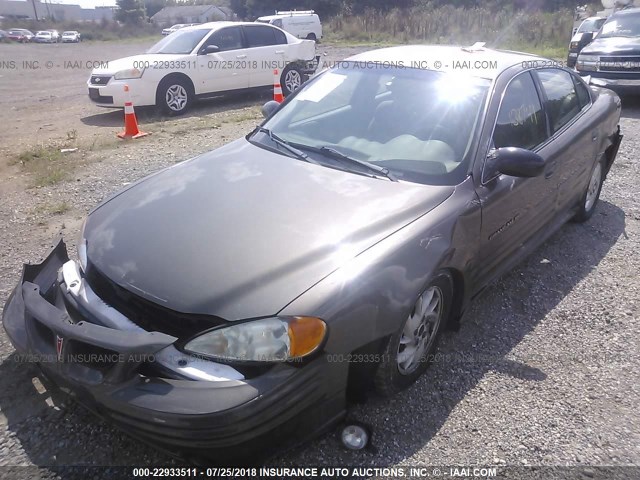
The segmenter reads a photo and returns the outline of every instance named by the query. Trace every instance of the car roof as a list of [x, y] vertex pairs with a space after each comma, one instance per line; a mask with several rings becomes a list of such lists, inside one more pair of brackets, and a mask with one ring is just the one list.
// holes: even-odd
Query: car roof
[[223, 21], [218, 21], [214, 22], [210, 22], [197, 25], [193, 25], [182, 29], [185, 30], [208, 29], [218, 29], [229, 26], [250, 25], [256, 25], [256, 22], [245, 22]]
[[[361, 53], [346, 59], [348, 61], [361, 62], [388, 63], [392, 65], [402, 65], [406, 68], [419, 68], [437, 70], [445, 72], [465, 74], [481, 78], [494, 79], [505, 70], [512, 66], [535, 60], [540, 61], [543, 57], [527, 53], [491, 49], [483, 47], [438, 46], [422, 45], [409, 45], [378, 49]], [[472, 65], [482, 65], [482, 62], [492, 62], [491, 68], [477, 68]], [[471, 69], [466, 65], [466, 61], [470, 61]], [[481, 64], [475, 64], [479, 60]]]

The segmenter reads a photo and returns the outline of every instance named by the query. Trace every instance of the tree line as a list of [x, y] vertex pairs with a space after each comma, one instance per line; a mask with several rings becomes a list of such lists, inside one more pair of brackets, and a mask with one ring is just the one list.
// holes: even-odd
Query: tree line
[[335, 15], [340, 13], [357, 15], [371, 10], [383, 12], [395, 9], [419, 8], [424, 9], [441, 7], [445, 5], [449, 5], [460, 8], [487, 8], [499, 11], [506, 9], [512, 10], [553, 11], [565, 8], [574, 9], [578, 4], [585, 3], [577, 0], [218, 0], [116, 0], [119, 7], [116, 19], [122, 22], [133, 24], [143, 22], [166, 6], [212, 4], [229, 7], [237, 14], [239, 18], [252, 20], [260, 16], [272, 14], [278, 10], [302, 10], [313, 9], [320, 15], [324, 17]]

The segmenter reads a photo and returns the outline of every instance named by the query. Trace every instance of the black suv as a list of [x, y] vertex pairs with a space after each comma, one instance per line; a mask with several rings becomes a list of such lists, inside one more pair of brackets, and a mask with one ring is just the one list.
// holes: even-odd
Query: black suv
[[590, 76], [590, 84], [606, 87], [619, 91], [633, 93], [640, 93], [640, 8], [631, 8], [614, 13], [606, 20], [594, 41], [583, 48], [578, 57], [576, 69], [583, 76]]

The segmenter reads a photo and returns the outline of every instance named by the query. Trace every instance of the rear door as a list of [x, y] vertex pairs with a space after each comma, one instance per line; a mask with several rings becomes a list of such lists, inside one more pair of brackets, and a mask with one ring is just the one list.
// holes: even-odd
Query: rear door
[[535, 70], [541, 87], [553, 145], [557, 159], [555, 176], [557, 193], [557, 208], [559, 212], [574, 206], [582, 196], [596, 156], [596, 150], [600, 134], [598, 126], [592, 123], [588, 115], [584, 115], [591, 106], [590, 94], [583, 82], [567, 71], [557, 68]]
[[531, 73], [526, 71], [514, 77], [506, 87], [498, 113], [492, 137], [492, 148], [518, 147], [535, 151], [547, 160], [547, 167], [542, 175], [532, 178], [520, 178], [502, 174], [492, 169], [490, 160], [485, 161], [481, 184], [477, 189], [482, 208], [479, 272], [480, 276], [487, 279], [501, 273], [509, 260], [518, 253], [529, 239], [544, 228], [553, 217], [555, 212], [556, 188], [554, 174], [555, 162], [554, 155], [548, 148], [549, 135], [546, 118], [540, 97]]
[[274, 75], [273, 70], [278, 69], [280, 74], [287, 64], [285, 62], [287, 46], [287, 39], [285, 34], [279, 29], [266, 25], [257, 25], [246, 25], [242, 27], [247, 41], [246, 59], [249, 66], [248, 72], [249, 76], [249, 86], [254, 87], [273, 85], [274, 81]]

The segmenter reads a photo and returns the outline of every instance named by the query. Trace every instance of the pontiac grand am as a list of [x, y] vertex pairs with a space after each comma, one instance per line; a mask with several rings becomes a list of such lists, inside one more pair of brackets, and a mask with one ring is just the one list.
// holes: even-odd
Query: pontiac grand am
[[[613, 91], [588, 86], [577, 74], [530, 55], [491, 50], [477, 44], [473, 48], [410, 46], [382, 49], [355, 56], [316, 76], [281, 104], [265, 104], [266, 120], [244, 138], [149, 176], [111, 197], [89, 213], [77, 245], [78, 259], [71, 260], [61, 239], [41, 264], [25, 265], [22, 277], [3, 310], [3, 325], [16, 350], [37, 359], [41, 373], [82, 403], [125, 430], [176, 455], [226, 462], [251, 459], [327, 430], [345, 416], [349, 388], [373, 387], [389, 396], [412, 385], [425, 372], [443, 329], [455, 326], [474, 297], [568, 221], [586, 222], [596, 209], [600, 192], [620, 145], [620, 99]], [[438, 70], [407, 67], [424, 59], [441, 62]]]

